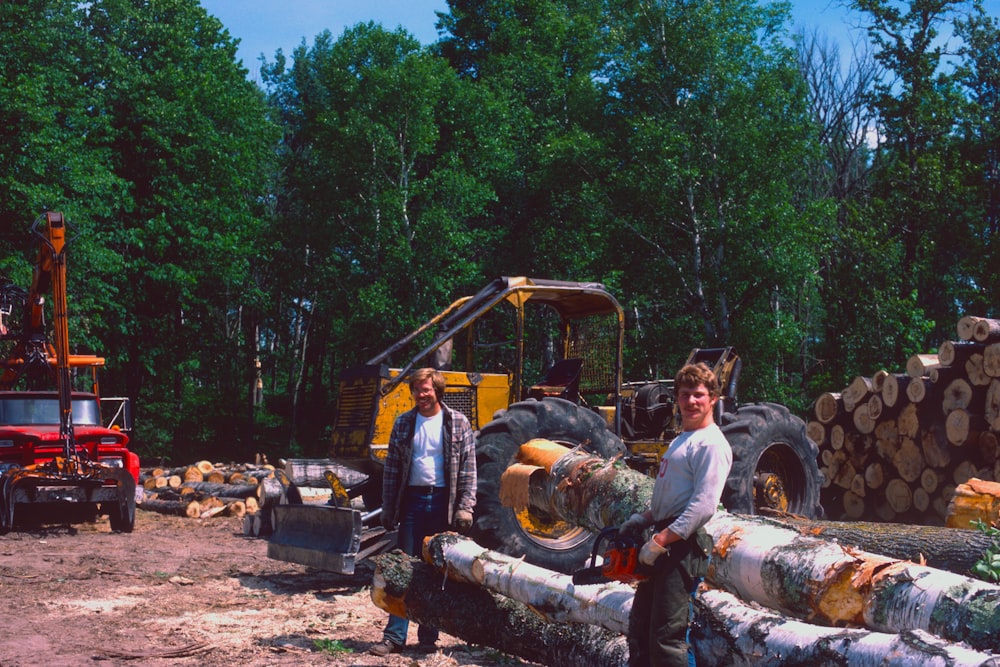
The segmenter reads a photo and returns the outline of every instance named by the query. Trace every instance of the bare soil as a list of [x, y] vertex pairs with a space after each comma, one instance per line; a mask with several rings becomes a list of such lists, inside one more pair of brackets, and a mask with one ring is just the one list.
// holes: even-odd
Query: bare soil
[[[94, 523], [49, 526], [0, 535], [0, 598], [3, 604], [0, 662], [4, 667], [44, 665], [127, 665], [160, 666], [307, 665], [423, 667], [517, 665], [533, 664], [442, 634], [436, 653], [423, 654], [410, 647], [402, 653], [379, 658], [366, 653], [380, 639], [387, 615], [370, 601], [371, 565], [363, 562], [353, 576], [333, 574], [266, 558], [266, 541], [244, 536], [240, 518], [193, 519], [163, 515], [139, 509], [133, 534], [112, 533], [105, 518]], [[416, 645], [416, 626], [411, 623], [409, 643]]]

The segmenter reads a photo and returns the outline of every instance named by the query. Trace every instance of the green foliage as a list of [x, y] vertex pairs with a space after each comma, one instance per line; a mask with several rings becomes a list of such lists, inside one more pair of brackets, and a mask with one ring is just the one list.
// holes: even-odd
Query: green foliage
[[991, 538], [992, 544], [983, 555], [973, 566], [971, 571], [972, 575], [982, 580], [993, 583], [1000, 583], [1000, 531], [978, 519], [971, 523], [978, 530]]
[[312, 641], [315, 647], [319, 652], [335, 656], [343, 654], [353, 653], [354, 650], [344, 645], [341, 640], [333, 640], [324, 638]]
[[[997, 167], [1000, 30], [978, 0], [960, 17], [954, 0], [920, 3], [859, 0], [884, 76], [852, 100], [878, 114], [879, 142], [851, 153], [848, 189], [832, 161], [848, 151], [845, 122], [834, 128], [820, 116], [787, 35], [788, 5], [735, 0], [701, 3], [666, 0], [451, 0], [439, 43], [423, 46], [405, 32], [362, 23], [335, 37], [327, 31], [262, 67], [263, 89], [247, 81], [229, 33], [194, 0], [16, 0], [0, 4], [0, 198], [0, 276], [27, 287], [34, 253], [26, 229], [45, 210], [63, 210], [76, 232], [69, 251], [70, 332], [73, 349], [107, 357], [106, 393], [127, 394], [135, 407], [135, 444], [144, 458], [323, 455], [339, 371], [367, 360], [448, 304], [502, 274], [605, 282], [627, 309], [626, 378], [670, 377], [693, 347], [735, 345], [745, 362], [740, 400], [777, 400], [803, 413], [813, 397], [878, 369], [897, 370], [911, 354], [936, 348], [961, 314], [995, 316], [1000, 308], [1000, 182]], [[946, 60], [936, 31], [950, 20], [960, 47]], [[541, 350], [527, 364], [538, 375], [549, 360]], [[543, 337], [552, 325], [539, 319], [525, 324]]]

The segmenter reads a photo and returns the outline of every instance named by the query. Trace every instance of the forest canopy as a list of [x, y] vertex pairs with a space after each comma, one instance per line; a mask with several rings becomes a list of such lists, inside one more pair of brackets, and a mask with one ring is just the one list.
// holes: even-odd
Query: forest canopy
[[734, 0], [449, 0], [436, 43], [422, 44], [405, 32], [367, 22], [263, 60], [259, 81], [251, 82], [226, 28], [194, 0], [13, 0], [0, 4], [0, 199], [0, 278], [26, 288], [32, 277], [30, 223], [44, 211], [61, 210], [76, 231], [69, 253], [70, 340], [74, 350], [106, 356], [103, 391], [128, 396], [135, 408], [135, 444], [143, 459], [323, 455], [341, 369], [366, 361], [454, 300], [503, 275], [604, 283], [627, 311], [626, 379], [669, 378], [693, 347], [736, 346], [744, 360], [741, 400], [778, 400], [804, 416], [813, 398], [881, 368], [900, 369], [908, 356], [954, 338], [959, 317], [1000, 315], [1000, 26], [978, 0], [851, 0], [867, 29], [868, 41], [850, 51], [818, 34], [792, 33], [788, 4]]

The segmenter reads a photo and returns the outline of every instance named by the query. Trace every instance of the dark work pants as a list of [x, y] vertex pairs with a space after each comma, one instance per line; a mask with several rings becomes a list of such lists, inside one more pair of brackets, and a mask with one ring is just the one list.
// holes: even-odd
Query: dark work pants
[[628, 636], [630, 667], [689, 667], [687, 634], [691, 597], [695, 588], [707, 571], [708, 555], [711, 551], [710, 538], [700, 530], [701, 544], [698, 536], [672, 544], [669, 553], [662, 556], [655, 562], [649, 579], [638, 584], [631, 609]]
[[[423, 538], [448, 530], [448, 501], [449, 493], [447, 487], [442, 487], [429, 492], [425, 486], [420, 491], [408, 486], [403, 499], [397, 538], [399, 548], [409, 555], [421, 557]], [[384, 638], [400, 646], [405, 645], [409, 624], [408, 619], [391, 615], [384, 631]], [[432, 643], [437, 641], [439, 632], [436, 628], [420, 625], [418, 629], [418, 641], [422, 643]]]

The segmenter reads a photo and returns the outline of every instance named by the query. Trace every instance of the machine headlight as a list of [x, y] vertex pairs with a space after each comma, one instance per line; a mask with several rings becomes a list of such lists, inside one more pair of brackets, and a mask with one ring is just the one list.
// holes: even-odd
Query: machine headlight
[[16, 463], [0, 463], [0, 474], [3, 474], [14, 469], [18, 469], [22, 466]]
[[120, 457], [99, 457], [99, 462], [110, 467], [124, 468], [123, 459]]

